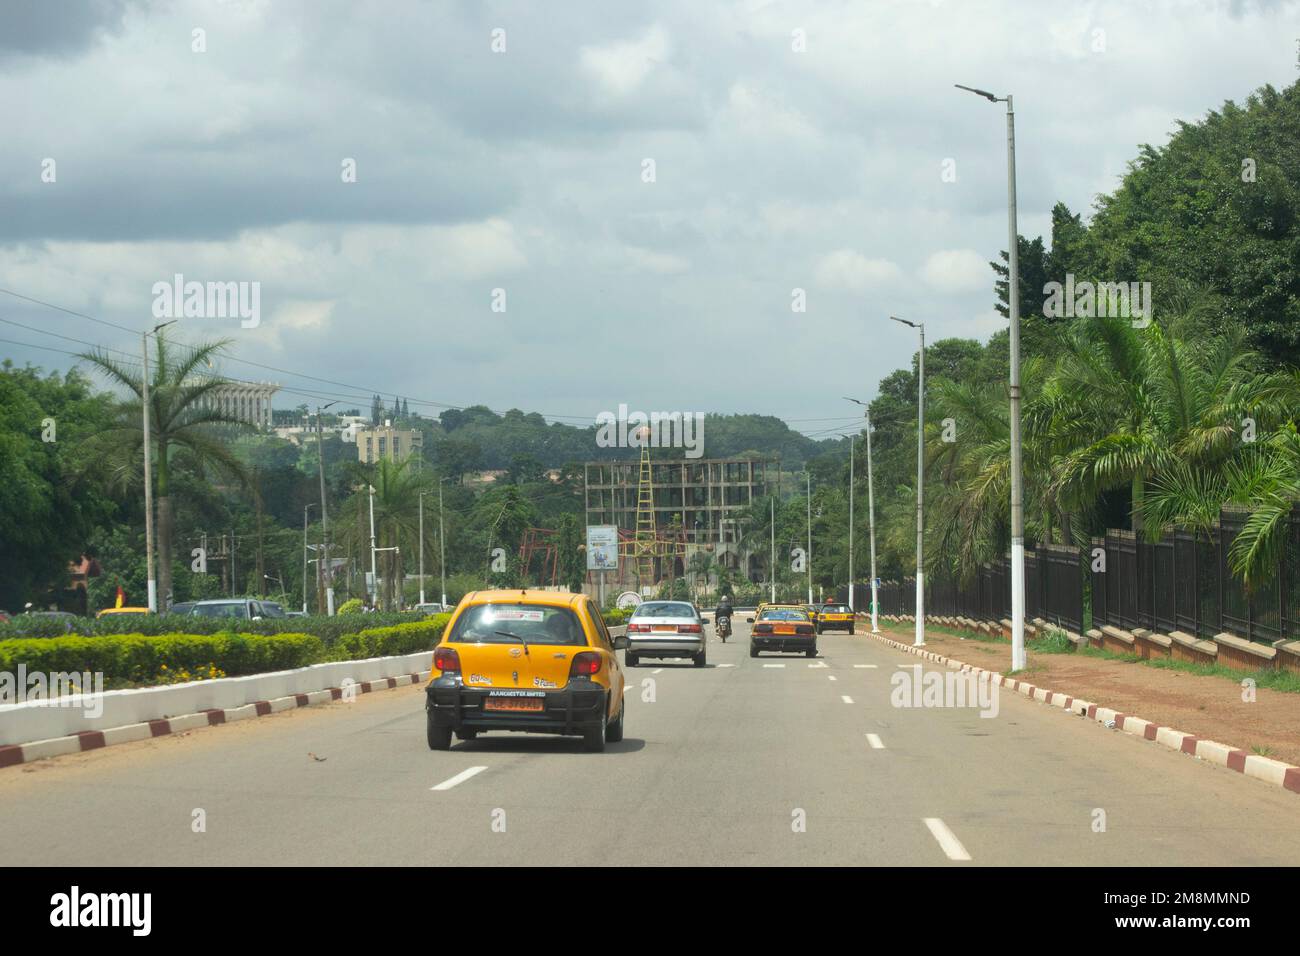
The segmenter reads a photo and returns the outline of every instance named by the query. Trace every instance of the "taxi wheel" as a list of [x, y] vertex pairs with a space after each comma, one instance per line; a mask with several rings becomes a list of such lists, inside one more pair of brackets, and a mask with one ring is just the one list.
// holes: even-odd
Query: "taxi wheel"
[[851, 636], [855, 634], [855, 629], [854, 627], [850, 627], [848, 632]]
[[430, 714], [427, 718], [427, 740], [430, 750], [443, 751], [449, 750], [451, 745], [452, 731], [451, 727], [440, 727], [435, 724], [433, 718]]
[[619, 742], [623, 739], [624, 731], [624, 719], [626, 708], [625, 702], [621, 707], [616, 721], [608, 725], [606, 731], [606, 740], [611, 743], [615, 743]]
[[756, 647], [751, 644], [750, 649], [750, 658], [758, 658], [758, 651]]
[[584, 749], [588, 752], [600, 753], [604, 751], [608, 736], [608, 712], [603, 710], [598, 724], [584, 733]]
[[815, 658], [817, 655], [817, 650], [815, 647], [806, 651], [806, 657], [811, 658]]

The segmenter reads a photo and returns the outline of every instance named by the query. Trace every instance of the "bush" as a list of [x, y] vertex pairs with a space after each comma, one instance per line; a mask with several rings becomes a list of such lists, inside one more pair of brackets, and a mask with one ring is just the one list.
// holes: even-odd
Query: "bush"
[[614, 627], [624, 625], [631, 614], [633, 609], [612, 608], [601, 612], [602, 616], [607, 627]]
[[330, 657], [334, 660], [348, 660], [372, 657], [405, 655], [432, 649], [439, 642], [451, 614], [439, 614], [421, 620], [384, 627], [368, 628], [357, 633], [341, 636], [330, 648]]
[[360, 614], [364, 604], [360, 598], [352, 598], [345, 602], [337, 608], [337, 615], [343, 615]]
[[45, 638], [66, 636], [70, 633], [91, 637], [109, 635], [140, 634], [146, 635], [235, 633], [257, 635], [305, 633], [314, 635], [328, 645], [334, 643], [342, 634], [353, 633], [363, 627], [378, 627], [427, 620], [423, 612], [407, 611], [330, 617], [323, 616], [265, 619], [259, 621], [224, 618], [204, 618], [185, 615], [110, 615], [100, 619], [82, 618], [72, 621], [67, 619], [17, 616], [10, 622], [0, 624], [0, 640], [12, 638]]
[[251, 634], [219, 633], [209, 635], [177, 634], [155, 635], [133, 634], [95, 637], [75, 636], [0, 641], [0, 671], [15, 672], [20, 663], [30, 672], [100, 672], [113, 686], [153, 683], [162, 669], [196, 671], [214, 666], [232, 677], [304, 666], [323, 660], [325, 648], [319, 638], [308, 634], [255, 635]]

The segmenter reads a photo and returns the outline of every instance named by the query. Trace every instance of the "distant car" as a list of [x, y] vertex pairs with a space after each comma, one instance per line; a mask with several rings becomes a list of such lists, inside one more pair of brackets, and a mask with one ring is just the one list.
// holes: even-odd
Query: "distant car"
[[181, 602], [172, 605], [168, 613], [178, 615], [189, 615], [197, 602]]
[[623, 672], [615, 651], [626, 646], [626, 638], [612, 638], [593, 602], [582, 594], [517, 590], [471, 592], [464, 597], [433, 655], [434, 674], [426, 689], [427, 741], [431, 750], [448, 751], [453, 733], [463, 740], [472, 740], [481, 732], [509, 731], [583, 736], [586, 750], [598, 752], [623, 738], [625, 703]]
[[300, 617], [304, 618], [308, 616], [307, 612], [298, 610], [289, 610], [285, 612], [286, 617]]
[[99, 611], [96, 615], [96, 620], [111, 615], [125, 615], [129, 616], [138, 615], [147, 615], [152, 613], [148, 607], [125, 607], [120, 607], [106, 608]]
[[196, 602], [190, 614], [196, 617], [245, 619], [250, 620], [258, 620], [266, 618], [283, 618], [287, 616], [282, 606], [277, 603], [255, 599], [216, 599]]
[[697, 667], [705, 667], [707, 651], [703, 621], [697, 608], [689, 602], [651, 600], [640, 603], [627, 620], [627, 635], [628, 643], [624, 662], [628, 667], [638, 666], [641, 657], [656, 658], [691, 658]]
[[817, 644], [815, 627], [807, 611], [800, 605], [784, 605], [773, 604], [764, 606], [758, 613], [755, 624], [751, 630], [750, 647], [750, 657], [757, 657], [761, 651], [800, 652], [811, 658], [817, 656]]
[[852, 609], [846, 604], [838, 604], [831, 603], [823, 605], [815, 619], [816, 630], [819, 634], [826, 630], [836, 629], [845, 630], [851, 635], [855, 633], [855, 626], [856, 618]]
[[432, 615], [449, 612], [452, 608], [436, 602], [428, 602], [414, 605], [413, 610], [421, 612], [427, 615]]

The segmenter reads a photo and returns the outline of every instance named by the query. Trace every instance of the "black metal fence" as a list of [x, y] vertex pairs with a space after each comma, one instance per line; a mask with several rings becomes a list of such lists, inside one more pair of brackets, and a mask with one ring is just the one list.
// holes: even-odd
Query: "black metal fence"
[[[1248, 516], [1240, 511], [1222, 511], [1218, 525], [1210, 533], [1177, 529], [1153, 544], [1129, 531], [1110, 530], [1086, 552], [1070, 546], [1040, 545], [1025, 551], [1026, 618], [1042, 618], [1076, 632], [1106, 624], [1129, 629], [1140, 627], [1167, 633], [1175, 629], [1207, 639], [1225, 631], [1260, 643], [1300, 637], [1300, 507], [1288, 518], [1280, 566], [1272, 577], [1248, 590], [1229, 567], [1229, 548]], [[1009, 555], [982, 568], [967, 583], [931, 577], [926, 586], [926, 614], [1000, 620], [1010, 616]], [[881, 613], [914, 614], [915, 581], [882, 581], [880, 597]], [[859, 598], [859, 606], [868, 607], [869, 598]]]

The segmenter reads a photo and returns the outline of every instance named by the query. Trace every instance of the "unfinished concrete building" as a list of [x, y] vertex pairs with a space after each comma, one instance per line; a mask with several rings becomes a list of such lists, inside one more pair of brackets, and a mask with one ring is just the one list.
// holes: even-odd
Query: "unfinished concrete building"
[[[681, 459], [651, 462], [655, 527], [659, 534], [685, 543], [674, 555], [656, 561], [656, 580], [683, 576], [697, 550], [710, 554], [718, 563], [751, 578], [758, 570], [738, 546], [743, 532], [738, 519], [755, 499], [767, 494], [770, 468], [775, 475], [775, 464], [761, 459]], [[584, 467], [586, 524], [618, 526], [621, 538], [634, 534], [638, 524], [639, 462], [634, 459], [620, 462], [587, 462]], [[618, 575], [609, 575], [609, 586], [635, 586], [637, 575], [630, 562], [620, 559]]]

